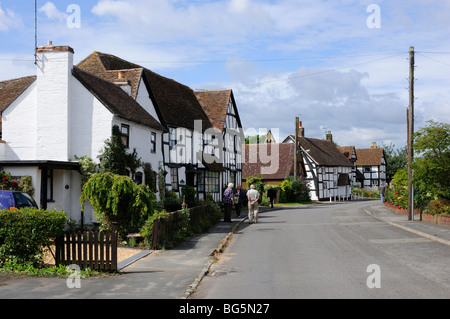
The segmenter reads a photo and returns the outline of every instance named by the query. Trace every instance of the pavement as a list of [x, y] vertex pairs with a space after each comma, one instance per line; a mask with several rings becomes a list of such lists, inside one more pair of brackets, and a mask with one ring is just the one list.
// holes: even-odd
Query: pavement
[[[208, 274], [210, 268], [218, 256], [226, 247], [233, 234], [246, 219], [246, 212], [243, 212], [243, 217], [232, 216], [232, 222], [227, 223], [222, 221], [211, 227], [208, 232], [184, 241], [173, 249], [160, 251], [145, 251], [120, 265], [119, 275], [109, 276], [102, 278], [79, 279], [79, 289], [74, 285], [76, 278], [63, 279], [59, 278], [39, 278], [29, 277], [9, 280], [0, 282], [0, 299], [7, 299], [150, 299], [187, 299], [194, 292], [204, 276]], [[408, 221], [406, 215], [398, 214], [387, 208], [378, 201], [371, 200], [362, 205], [364, 212], [382, 221], [424, 237], [446, 244], [450, 246], [450, 228], [416, 220]], [[336, 202], [332, 203], [323, 203], [323, 205], [334, 205], [345, 204], [345, 202]], [[267, 207], [259, 207], [262, 214], [271, 209]], [[291, 209], [297, 206], [290, 206], [285, 208], [273, 208], [276, 209]]]

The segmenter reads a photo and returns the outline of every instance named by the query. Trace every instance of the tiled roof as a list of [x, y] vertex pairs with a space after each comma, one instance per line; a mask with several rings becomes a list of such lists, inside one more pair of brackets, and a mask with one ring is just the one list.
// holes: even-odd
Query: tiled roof
[[337, 147], [340, 152], [348, 159], [350, 160], [352, 156], [353, 152], [355, 148], [354, 146], [344, 146], [342, 147]]
[[352, 167], [353, 165], [338, 149], [332, 142], [325, 140], [311, 138], [299, 137], [298, 140], [301, 148], [310, 155], [313, 160], [319, 165], [324, 166], [347, 166]]
[[381, 165], [381, 161], [384, 153], [383, 148], [371, 148], [369, 149], [356, 149], [356, 153], [357, 157], [356, 166], [366, 166], [377, 165]]
[[115, 115], [122, 118], [163, 131], [167, 131], [164, 127], [146, 111], [132, 98], [118, 86], [112, 83], [74, 66], [73, 71], [73, 75], [95, 96]]
[[208, 116], [213, 126], [221, 131], [223, 130], [225, 122], [230, 99], [232, 90], [228, 89], [229, 90], [205, 91], [198, 91], [194, 92], [203, 109]]
[[[293, 172], [294, 168], [294, 144], [290, 143], [289, 144], [285, 143], [274, 144], [245, 144], [245, 156], [244, 161], [242, 164], [242, 177], [243, 179], [248, 177], [262, 175], [265, 180], [283, 180]], [[279, 162], [278, 169], [274, 174], [261, 174], [261, 168], [264, 167], [270, 168], [271, 163], [264, 163], [268, 161], [259, 153], [265, 154], [268, 158], [272, 157], [272, 146], [278, 146], [278, 154], [274, 154]], [[267, 148], [267, 154], [265, 149], [260, 149], [261, 145]], [[256, 163], [251, 163], [250, 159], [252, 162], [256, 161]]]
[[211, 123], [203, 110], [192, 89], [171, 79], [164, 77], [141, 66], [127, 61], [112, 55], [98, 52], [94, 52], [78, 64], [79, 68], [103, 78], [111, 81], [111, 76], [108, 72], [123, 70], [142, 70], [139, 77], [138, 72], [132, 76], [134, 80], [130, 81], [132, 88], [132, 92], [137, 91], [137, 85], [139, 85], [141, 77], [145, 77], [150, 87], [150, 92], [158, 104], [154, 106], [159, 109], [164, 121], [168, 125], [179, 126], [194, 129], [194, 120], [201, 120], [203, 130], [211, 127]]
[[[23, 77], [15, 79], [0, 82], [0, 113], [8, 106], [22, 93], [28, 88], [30, 84], [36, 80], [36, 76], [26, 76], [28, 77]], [[0, 116], [0, 131], [1, 129], [1, 118]]]

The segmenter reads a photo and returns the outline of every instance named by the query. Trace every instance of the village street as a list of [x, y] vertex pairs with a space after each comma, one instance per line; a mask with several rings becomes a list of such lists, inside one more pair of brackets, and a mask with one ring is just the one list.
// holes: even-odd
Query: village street
[[[369, 201], [330, 205], [319, 205], [308, 208], [287, 209], [268, 211], [262, 213], [258, 224], [243, 223], [218, 263], [213, 265], [209, 275], [203, 279], [196, 292], [190, 298], [230, 298], [234, 299], [249, 298], [266, 299], [287, 298], [447, 298], [450, 290], [450, 246], [422, 237], [415, 233], [401, 229], [375, 218], [364, 211], [365, 207], [373, 211], [385, 208], [377, 201]], [[446, 229], [436, 229], [442, 233], [432, 235], [442, 236], [450, 230]], [[394, 217], [407, 220], [406, 216]]]

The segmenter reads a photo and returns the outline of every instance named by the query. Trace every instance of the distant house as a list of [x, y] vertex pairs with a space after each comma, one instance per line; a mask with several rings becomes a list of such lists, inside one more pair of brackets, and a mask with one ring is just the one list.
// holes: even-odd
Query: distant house
[[254, 177], [261, 176], [264, 184], [269, 185], [278, 185], [289, 176], [293, 176], [294, 170], [294, 160], [295, 144], [280, 143], [270, 143], [268, 144], [246, 144], [244, 151], [244, 161], [242, 165], [243, 177], [244, 183], [243, 181], [244, 188], [250, 186], [245, 184], [245, 179], [249, 177]]
[[378, 187], [381, 185], [386, 183], [386, 168], [387, 164], [384, 149], [377, 147], [376, 142], [372, 142], [370, 149], [356, 149], [356, 157], [357, 155], [356, 166], [358, 172], [364, 176], [364, 180], [362, 186], [367, 189], [374, 187]]
[[360, 171], [356, 169], [356, 160], [357, 162], [356, 150], [354, 146], [345, 146], [341, 147], [337, 147], [340, 152], [352, 163], [352, 170], [350, 176], [351, 185], [361, 187], [363, 184], [364, 179], [364, 175], [359, 172]]
[[[349, 198], [351, 195], [351, 182], [353, 163], [333, 144], [331, 131], [327, 133], [326, 140], [305, 137], [305, 130], [299, 121], [298, 139], [299, 155], [300, 168], [299, 166], [299, 174], [307, 184], [310, 191], [311, 200], [324, 200], [342, 198]], [[295, 135], [290, 135], [283, 140], [286, 145], [295, 144]]]
[[272, 133], [270, 129], [267, 133], [263, 142], [264, 144], [273, 143], [277, 143], [275, 138]]
[[331, 141], [311, 138], [299, 137], [299, 142], [300, 150], [304, 172], [304, 181], [308, 183], [312, 200], [325, 200], [336, 197], [347, 198], [351, 196], [350, 178], [353, 165], [336, 147]]

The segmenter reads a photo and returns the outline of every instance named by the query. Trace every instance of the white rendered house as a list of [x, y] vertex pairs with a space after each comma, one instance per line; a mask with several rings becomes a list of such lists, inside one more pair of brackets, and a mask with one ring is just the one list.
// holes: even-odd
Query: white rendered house
[[[154, 113], [144, 108], [131, 97], [121, 74], [117, 73], [118, 83], [107, 81], [91, 74], [73, 65], [74, 50], [67, 46], [54, 46], [50, 44], [37, 49], [37, 73], [35, 77], [29, 77], [20, 92], [11, 93], [13, 87], [8, 81], [0, 82], [0, 96], [10, 96], [9, 100], [2, 107], [2, 143], [0, 143], [0, 165], [14, 177], [31, 176], [35, 191], [34, 198], [42, 208], [53, 208], [66, 211], [72, 219], [86, 223], [96, 221], [91, 210], [87, 210], [82, 217], [79, 200], [81, 191], [81, 177], [75, 157], [88, 156], [98, 163], [100, 154], [106, 140], [111, 137], [112, 127], [118, 125], [129, 150], [136, 149], [143, 163], [151, 163], [154, 169], [163, 162], [162, 143], [162, 136], [166, 129]], [[138, 173], [142, 176], [142, 169]]]

